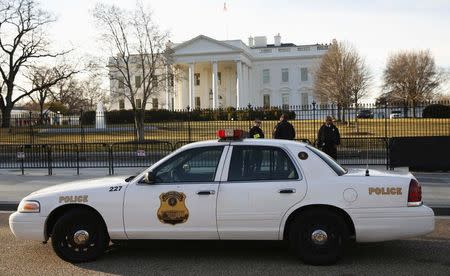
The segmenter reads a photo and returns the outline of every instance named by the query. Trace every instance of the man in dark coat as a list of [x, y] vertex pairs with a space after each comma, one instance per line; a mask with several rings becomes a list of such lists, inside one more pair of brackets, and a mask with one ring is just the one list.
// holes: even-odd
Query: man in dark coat
[[327, 116], [326, 121], [320, 128], [318, 134], [318, 147], [324, 152], [336, 160], [337, 158], [337, 147], [340, 143], [340, 134], [338, 128], [333, 124], [333, 120], [331, 116]]
[[251, 138], [264, 138], [264, 133], [260, 127], [261, 125], [261, 121], [259, 119], [255, 119], [254, 124], [254, 126], [249, 130], [249, 134], [248, 137]]
[[273, 133], [273, 138], [276, 139], [280, 139], [293, 140], [295, 137], [295, 132], [294, 128], [291, 123], [288, 122], [288, 115], [284, 113], [280, 117], [279, 123], [275, 126]]

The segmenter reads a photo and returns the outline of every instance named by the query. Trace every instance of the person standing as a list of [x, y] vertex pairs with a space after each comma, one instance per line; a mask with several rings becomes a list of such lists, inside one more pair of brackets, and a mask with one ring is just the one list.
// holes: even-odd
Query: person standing
[[273, 133], [273, 138], [276, 139], [280, 139], [293, 140], [295, 137], [295, 130], [291, 123], [288, 122], [288, 115], [284, 112], [280, 117], [279, 122], [275, 127]]
[[260, 127], [261, 127], [261, 121], [259, 119], [255, 119], [254, 122], [254, 126], [249, 130], [249, 134], [248, 137], [251, 138], [264, 138], [264, 133]]
[[318, 134], [318, 147], [324, 152], [336, 160], [337, 158], [337, 146], [340, 145], [340, 134], [338, 129], [333, 123], [333, 119], [331, 116], [327, 116], [324, 124], [320, 128]]

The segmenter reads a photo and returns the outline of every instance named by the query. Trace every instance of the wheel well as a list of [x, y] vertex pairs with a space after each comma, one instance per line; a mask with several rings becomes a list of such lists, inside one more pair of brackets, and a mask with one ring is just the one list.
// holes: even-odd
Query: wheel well
[[105, 228], [106, 229], [107, 229], [106, 224], [103, 218], [97, 210], [90, 206], [82, 204], [66, 204], [61, 206], [60, 206], [52, 211], [49, 215], [46, 221], [45, 232], [45, 237], [47, 241], [49, 237], [50, 237], [54, 226], [60, 217], [69, 211], [75, 209], [81, 210], [81, 209], [90, 211], [91, 212], [95, 214], [100, 220]]
[[348, 227], [350, 237], [354, 237], [355, 235], [355, 229], [354, 224], [351, 218], [347, 212], [340, 208], [334, 206], [328, 205], [316, 204], [318, 205], [309, 205], [301, 207], [296, 210], [290, 214], [285, 224], [285, 226], [283, 236], [283, 240], [287, 240], [290, 225], [294, 218], [301, 215], [303, 213], [307, 211], [314, 210], [325, 210], [336, 213], [337, 214], [343, 218]]

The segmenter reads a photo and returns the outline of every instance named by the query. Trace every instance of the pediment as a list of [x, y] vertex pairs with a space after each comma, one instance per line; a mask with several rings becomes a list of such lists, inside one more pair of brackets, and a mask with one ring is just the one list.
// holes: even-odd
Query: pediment
[[206, 36], [200, 35], [200, 36], [180, 44], [174, 47], [174, 55], [204, 54], [211, 53], [220, 53], [235, 52], [241, 50], [233, 46], [220, 41], [215, 40]]

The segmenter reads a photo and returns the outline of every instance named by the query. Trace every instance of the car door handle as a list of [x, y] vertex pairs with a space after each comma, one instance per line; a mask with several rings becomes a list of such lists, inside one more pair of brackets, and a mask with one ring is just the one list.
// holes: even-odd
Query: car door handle
[[206, 190], [202, 191], [198, 191], [197, 194], [198, 195], [214, 195], [215, 193], [215, 191], [213, 190]]
[[279, 193], [283, 194], [294, 193], [296, 192], [296, 190], [292, 188], [287, 188], [289, 189], [281, 189], [280, 188]]

